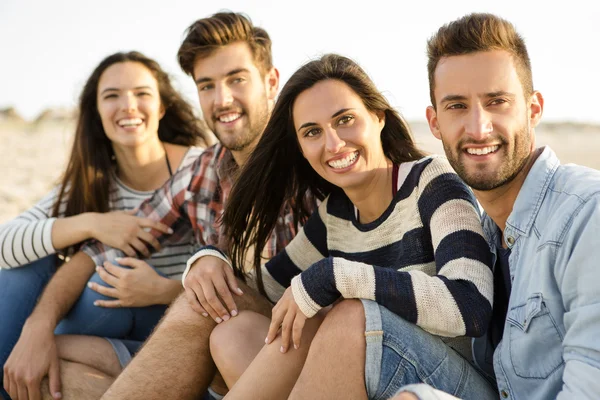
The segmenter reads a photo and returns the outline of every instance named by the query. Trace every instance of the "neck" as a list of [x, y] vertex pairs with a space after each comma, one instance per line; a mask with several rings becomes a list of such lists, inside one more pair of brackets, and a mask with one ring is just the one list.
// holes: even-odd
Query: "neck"
[[392, 192], [393, 185], [392, 180], [393, 163], [386, 159], [382, 165], [374, 170], [373, 178], [360, 187], [344, 190], [345, 193], [358, 210], [360, 223], [368, 223], [373, 221], [380, 217], [389, 206], [392, 201], [394, 195]]
[[135, 190], [146, 191], [154, 190], [161, 186], [169, 177], [169, 173], [166, 161], [166, 150], [162, 142], [157, 138], [143, 145], [134, 147], [129, 147], [113, 145], [116, 161], [118, 166], [117, 175], [122, 182], [129, 187]]
[[539, 151], [533, 151], [526, 164], [511, 181], [495, 189], [487, 191], [481, 191], [473, 190], [476, 197], [486, 213], [496, 224], [503, 234], [506, 226], [506, 222], [512, 211], [517, 197], [530, 170], [540, 153]]
[[256, 147], [257, 144], [260, 139], [260, 134], [254, 141], [247, 145], [244, 149], [235, 151], [234, 150], [230, 150], [234, 159], [236, 163], [240, 168], [243, 167]]

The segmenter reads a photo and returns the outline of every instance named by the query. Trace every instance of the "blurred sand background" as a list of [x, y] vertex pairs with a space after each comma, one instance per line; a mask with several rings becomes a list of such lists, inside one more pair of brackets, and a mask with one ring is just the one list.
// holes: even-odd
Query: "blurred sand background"
[[[64, 168], [69, 153], [74, 130], [74, 114], [72, 110], [64, 109], [50, 109], [43, 112], [33, 121], [26, 121], [18, 115], [16, 110], [10, 108], [0, 111], [0, 223], [7, 221], [33, 205], [56, 185]], [[550, 145], [563, 163], [576, 163], [600, 170], [600, 125], [551, 122], [541, 124], [536, 130], [537, 146]], [[434, 153], [443, 154], [442, 143], [432, 136], [425, 122], [412, 121], [410, 124], [416, 140], [423, 150]]]

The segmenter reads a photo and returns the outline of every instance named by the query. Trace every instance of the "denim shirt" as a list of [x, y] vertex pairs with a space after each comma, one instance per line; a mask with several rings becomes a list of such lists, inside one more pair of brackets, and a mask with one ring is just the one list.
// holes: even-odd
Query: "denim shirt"
[[[512, 286], [503, 338], [494, 352], [494, 369], [501, 399], [600, 399], [600, 172], [580, 166], [561, 164], [553, 151], [547, 146], [534, 163], [519, 193], [506, 224], [504, 239], [511, 252], [509, 261]], [[484, 214], [483, 225], [495, 258], [501, 243], [500, 229], [488, 216]]]

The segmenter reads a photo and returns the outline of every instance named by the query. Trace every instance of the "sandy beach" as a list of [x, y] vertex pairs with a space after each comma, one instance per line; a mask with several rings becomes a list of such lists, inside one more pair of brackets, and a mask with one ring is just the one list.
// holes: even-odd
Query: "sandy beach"
[[[69, 154], [74, 128], [74, 122], [49, 120], [36, 122], [14, 121], [0, 121], [0, 148], [2, 152], [0, 159], [0, 223], [6, 222], [33, 205], [56, 185], [64, 168]], [[550, 145], [558, 155], [563, 163], [576, 163], [600, 170], [600, 126], [564, 123], [544, 123], [536, 130], [538, 146]], [[422, 149], [432, 153], [443, 154], [442, 143], [432, 136], [425, 122], [410, 122], [416, 140]]]

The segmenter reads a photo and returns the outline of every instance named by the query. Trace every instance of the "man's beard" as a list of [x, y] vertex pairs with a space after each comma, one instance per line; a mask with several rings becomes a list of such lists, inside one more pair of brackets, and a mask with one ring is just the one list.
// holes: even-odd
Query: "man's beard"
[[265, 104], [253, 110], [252, 114], [247, 113], [246, 110], [242, 110], [242, 116], [247, 115], [247, 125], [242, 128], [242, 132], [233, 136], [229, 135], [221, 135], [217, 129], [212, 129], [215, 135], [226, 149], [237, 152], [242, 151], [255, 142], [258, 137], [262, 134], [268, 122], [269, 116], [268, 104], [266, 101]]
[[[475, 190], [482, 191], [489, 191], [502, 186], [512, 181], [526, 165], [531, 155], [531, 139], [528, 121], [522, 128], [517, 131], [513, 137], [513, 148], [509, 149], [507, 145], [509, 144], [505, 138], [499, 137], [501, 147], [496, 151], [504, 153], [502, 161], [497, 171], [490, 171], [489, 167], [482, 166], [481, 169], [469, 172], [463, 161], [464, 154], [461, 149], [466, 143], [462, 142], [457, 145], [455, 149], [451, 149], [447, 143], [443, 142], [444, 150], [451, 165], [456, 172], [466, 184]], [[485, 144], [485, 142], [481, 142], [468, 141], [468, 143], [477, 144]]]

